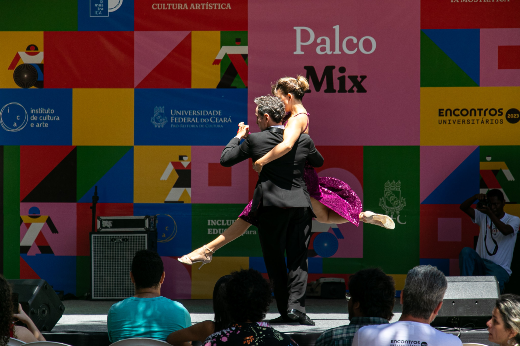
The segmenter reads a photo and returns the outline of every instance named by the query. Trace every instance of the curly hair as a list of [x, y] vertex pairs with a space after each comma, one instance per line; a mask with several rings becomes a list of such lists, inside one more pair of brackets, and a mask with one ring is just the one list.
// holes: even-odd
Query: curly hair
[[134, 278], [136, 290], [145, 288], [156, 287], [159, 285], [164, 269], [162, 260], [156, 252], [148, 250], [139, 250], [134, 256], [131, 267], [131, 271]]
[[0, 345], [7, 345], [9, 341], [10, 332], [12, 323], [13, 305], [11, 295], [11, 288], [9, 284], [4, 277], [0, 274]]
[[231, 275], [232, 277], [226, 285], [226, 300], [231, 318], [237, 323], [254, 322], [258, 322], [264, 319], [271, 302], [271, 291], [269, 283], [265, 280], [259, 272], [253, 269], [235, 271]]
[[258, 114], [263, 116], [264, 114], [268, 114], [272, 118], [275, 123], [280, 123], [285, 115], [285, 107], [282, 101], [277, 97], [268, 95], [264, 96], [258, 97], [254, 99], [255, 104], [257, 104], [258, 108]]
[[231, 275], [225, 275], [220, 278], [216, 283], [214, 287], [213, 294], [213, 305], [215, 328], [215, 332], [222, 330], [230, 326], [232, 321], [227, 306], [225, 299], [226, 283], [231, 279]]
[[298, 74], [296, 78], [290, 77], [285, 77], [278, 79], [276, 83], [271, 85], [271, 91], [274, 96], [276, 93], [279, 89], [283, 94], [283, 95], [292, 94], [296, 99], [301, 100], [309, 88], [309, 84], [307, 79]]
[[520, 343], [520, 296], [512, 294], [504, 294], [497, 299], [495, 307], [496, 307], [500, 314], [504, 323], [506, 330], [512, 330], [518, 333], [516, 335], [513, 339], [516, 343]]
[[393, 315], [392, 311], [395, 303], [395, 286], [394, 279], [390, 276], [386, 275], [380, 268], [368, 268], [357, 272], [349, 278], [349, 289], [353, 302], [360, 302], [360, 309], [364, 316], [371, 317], [379, 317], [391, 320]]

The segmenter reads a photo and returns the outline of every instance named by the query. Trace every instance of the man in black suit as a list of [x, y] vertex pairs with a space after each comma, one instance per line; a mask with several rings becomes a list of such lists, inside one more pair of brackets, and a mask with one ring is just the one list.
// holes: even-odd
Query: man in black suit
[[[263, 167], [255, 189], [251, 213], [258, 218], [259, 237], [268, 274], [272, 282], [278, 309], [281, 315], [275, 322], [287, 322], [295, 320], [307, 325], [315, 325], [305, 312], [305, 295], [308, 274], [307, 261], [307, 252], [311, 234], [313, 213], [309, 196], [303, 177], [305, 161], [307, 160], [313, 167], [320, 167], [323, 163], [323, 157], [316, 149], [312, 140], [308, 135], [302, 134], [289, 153]], [[279, 98], [272, 96], [264, 96], [255, 99], [257, 120], [261, 132], [248, 134], [246, 128], [242, 127], [236, 137], [231, 140], [222, 153], [220, 164], [226, 167], [232, 166], [249, 158], [255, 161], [267, 153], [283, 140], [283, 126], [281, 122], [285, 112], [284, 104]], [[284, 252], [288, 253], [286, 267]], [[242, 138], [246, 139], [240, 144]]]

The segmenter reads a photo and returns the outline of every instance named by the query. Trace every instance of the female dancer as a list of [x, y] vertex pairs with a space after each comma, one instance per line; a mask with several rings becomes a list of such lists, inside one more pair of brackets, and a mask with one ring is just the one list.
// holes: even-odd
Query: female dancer
[[[306, 166], [304, 176], [308, 191], [311, 197], [312, 208], [318, 222], [329, 224], [338, 224], [350, 222], [358, 226], [360, 221], [378, 225], [392, 230], [395, 226], [392, 219], [386, 215], [376, 214], [369, 211], [362, 212], [362, 205], [359, 198], [349, 185], [337, 179], [329, 177], [319, 179], [313, 167]], [[286, 77], [278, 80], [272, 87], [272, 94], [279, 97], [285, 105], [285, 109], [288, 114], [284, 120], [285, 129], [283, 142], [277, 145], [268, 153], [254, 163], [254, 169], [259, 173], [263, 166], [289, 152], [302, 133], [309, 133], [309, 115], [302, 103], [302, 99], [309, 86], [308, 81], [301, 75], [296, 78]], [[248, 215], [251, 207], [251, 201], [234, 223], [225, 231], [214, 240], [189, 254], [177, 259], [181, 262], [189, 265], [199, 262], [203, 262], [201, 266], [210, 262], [215, 251], [226, 244], [244, 234], [251, 224], [257, 223]]]

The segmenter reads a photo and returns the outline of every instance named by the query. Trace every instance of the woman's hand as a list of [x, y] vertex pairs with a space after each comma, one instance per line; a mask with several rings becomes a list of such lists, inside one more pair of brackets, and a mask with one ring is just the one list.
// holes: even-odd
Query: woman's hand
[[264, 164], [260, 161], [262, 160], [261, 159], [257, 160], [257, 161], [253, 163], [253, 168], [259, 175], [262, 170]]
[[240, 122], [242, 123], [239, 123], [239, 128], [237, 132], [237, 137], [239, 137], [241, 139], [247, 138], [249, 134], [249, 125], [245, 125], [244, 122]]
[[13, 315], [14, 318], [22, 322], [27, 325], [29, 321], [33, 322], [32, 321], [24, 311], [21, 306], [21, 304], [18, 304], [17, 311]]

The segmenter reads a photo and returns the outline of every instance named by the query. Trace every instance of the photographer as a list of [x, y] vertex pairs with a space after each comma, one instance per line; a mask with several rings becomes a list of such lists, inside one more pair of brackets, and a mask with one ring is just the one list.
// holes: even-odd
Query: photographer
[[[503, 193], [497, 189], [493, 189], [484, 194], [476, 194], [465, 201], [460, 205], [460, 209], [470, 216], [473, 222], [479, 225], [480, 231], [476, 251], [468, 247], [463, 248], [459, 256], [459, 264], [461, 276], [495, 276], [499, 283], [500, 291], [503, 292], [504, 288], [504, 284], [508, 282], [511, 271], [510, 267], [520, 222], [519, 218], [504, 212], [505, 201]], [[476, 210], [472, 208], [472, 204], [479, 199]]]

